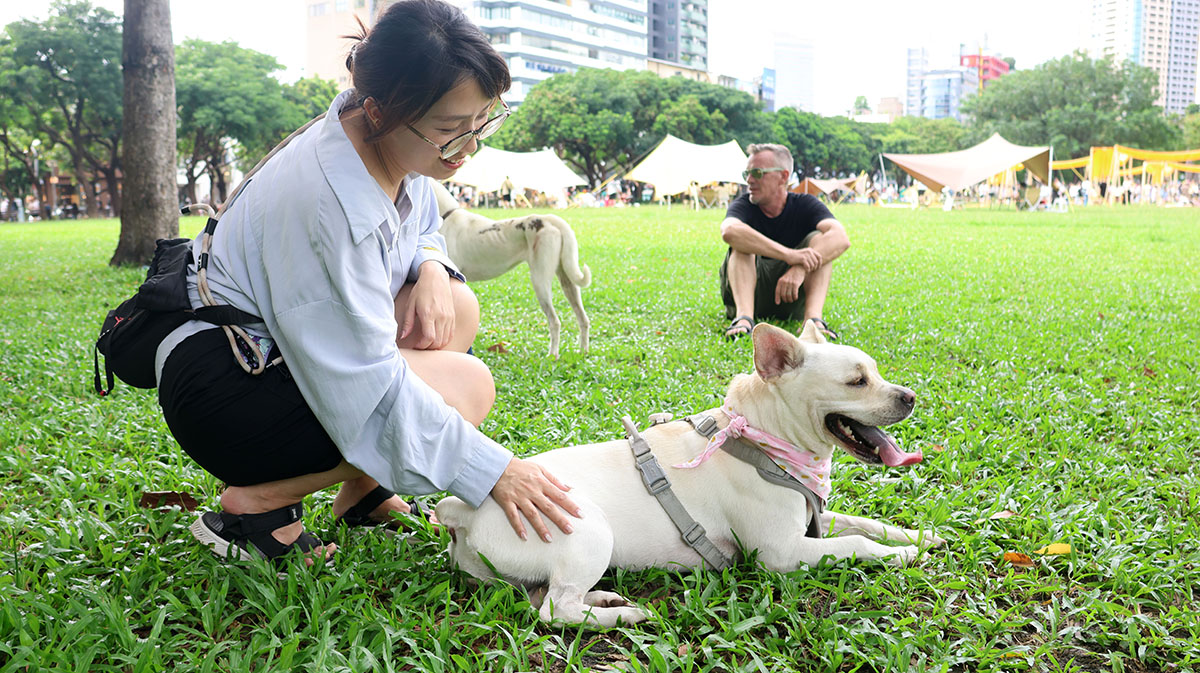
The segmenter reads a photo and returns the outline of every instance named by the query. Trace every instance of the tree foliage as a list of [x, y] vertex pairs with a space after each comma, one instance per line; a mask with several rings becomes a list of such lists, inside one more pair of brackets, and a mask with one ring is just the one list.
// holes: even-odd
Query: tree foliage
[[[1, 68], [10, 74], [0, 82], [0, 97], [7, 98], [25, 109], [27, 122], [37, 136], [66, 149], [76, 177], [93, 173], [105, 179], [115, 215], [120, 209], [118, 182], [122, 121], [121, 24], [119, 17], [106, 9], [95, 7], [85, 0], [55, 0], [46, 21], [19, 20], [5, 27], [5, 54], [12, 62]], [[89, 180], [81, 179], [90, 217], [98, 215], [96, 199]]]
[[568, 164], [585, 177], [594, 188], [612, 174], [627, 171], [669, 133], [687, 141], [702, 144], [719, 144], [735, 138], [739, 143], [760, 142], [771, 133], [768, 119], [749, 94], [679, 77], [665, 79], [646, 71], [626, 71], [583, 69], [575, 73], [554, 75], [532, 89], [505, 128], [488, 142], [501, 148], [522, 151], [551, 147]]
[[1178, 131], [1155, 104], [1158, 77], [1151, 69], [1131, 63], [1118, 64], [1109, 59], [1094, 60], [1078, 52], [1032, 68], [1011, 73], [995, 81], [978, 95], [964, 100], [963, 111], [973, 117], [972, 136], [976, 142], [998, 132], [1009, 141], [1025, 145], [1052, 145], [1056, 157], [1077, 157], [1087, 154], [1090, 147], [1120, 144], [1146, 149], [1170, 149], [1180, 141]]
[[196, 179], [205, 171], [213, 182], [213, 203], [223, 202], [228, 187], [226, 177], [234, 152], [234, 141], [249, 151], [251, 165], [283, 137], [306, 120], [302, 111], [285, 97], [282, 85], [271, 74], [282, 68], [273, 57], [253, 50], [243, 48], [232, 42], [215, 43], [191, 39], [176, 48], [176, 93], [179, 116], [178, 134], [180, 158], [188, 184], [188, 199], [194, 201]]

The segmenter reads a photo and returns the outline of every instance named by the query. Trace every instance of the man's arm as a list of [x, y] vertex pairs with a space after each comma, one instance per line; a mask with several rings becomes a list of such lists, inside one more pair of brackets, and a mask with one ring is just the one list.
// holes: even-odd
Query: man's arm
[[817, 225], [817, 229], [820, 233], [811, 240], [809, 248], [819, 253], [821, 257], [821, 264], [826, 264], [837, 258], [851, 246], [844, 226], [834, 218], [827, 218], [820, 221]]
[[734, 250], [738, 252], [763, 256], [783, 261], [791, 265], [795, 265], [799, 263], [798, 251], [784, 246], [760, 233], [745, 223], [733, 217], [728, 217], [721, 224], [721, 239]]

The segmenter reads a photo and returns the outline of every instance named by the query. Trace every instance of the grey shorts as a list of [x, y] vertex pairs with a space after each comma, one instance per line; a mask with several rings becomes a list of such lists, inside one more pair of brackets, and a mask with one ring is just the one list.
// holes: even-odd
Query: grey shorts
[[[789, 269], [787, 262], [756, 255], [756, 280], [754, 294], [754, 319], [771, 318], [786, 320], [802, 320], [804, 316], [805, 302], [805, 289], [802, 285], [796, 302], [775, 304], [775, 287], [780, 277]], [[733, 249], [729, 249], [719, 271], [720, 286], [727, 320], [736, 317], [736, 307], [727, 275], [727, 264]], [[796, 249], [808, 248], [819, 231], [814, 231], [807, 235]]]

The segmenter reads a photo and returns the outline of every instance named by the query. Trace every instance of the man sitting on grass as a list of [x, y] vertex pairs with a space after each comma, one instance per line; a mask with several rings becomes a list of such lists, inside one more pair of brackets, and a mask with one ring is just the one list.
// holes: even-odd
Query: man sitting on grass
[[837, 339], [838, 335], [821, 318], [831, 279], [832, 261], [848, 249], [849, 241], [845, 230], [825, 205], [813, 196], [790, 193], [786, 187], [793, 168], [793, 159], [787, 147], [775, 144], [751, 144], [745, 177], [750, 191], [731, 202], [721, 226], [721, 237], [730, 247], [720, 270], [720, 280], [727, 318], [733, 321], [725, 331], [726, 338], [734, 339], [750, 332], [756, 319], [771, 317], [787, 320], [813, 320], [827, 338]]

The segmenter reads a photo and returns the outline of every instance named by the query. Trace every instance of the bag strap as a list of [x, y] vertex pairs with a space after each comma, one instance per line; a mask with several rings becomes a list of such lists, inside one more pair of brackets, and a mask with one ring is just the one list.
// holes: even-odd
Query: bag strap
[[[182, 211], [187, 214], [192, 208], [209, 210], [210, 214], [204, 230], [201, 235], [201, 252], [197, 261], [198, 277], [198, 290], [203, 307], [196, 310], [197, 318], [221, 326], [229, 342], [235, 361], [246, 372], [252, 375], [259, 375], [269, 366], [277, 364], [283, 360], [280, 356], [268, 363], [259, 346], [240, 325], [249, 322], [262, 322], [261, 318], [236, 309], [218, 304], [212, 294], [207, 281], [207, 268], [211, 255], [212, 239], [220, 217], [227, 211], [249, 184], [256, 173], [273, 157], [297, 137], [326, 115], [322, 113], [292, 133], [277, 145], [250, 170], [216, 211], [209, 206], [185, 206]], [[254, 366], [248, 365], [241, 354], [243, 349], [253, 355]]]

